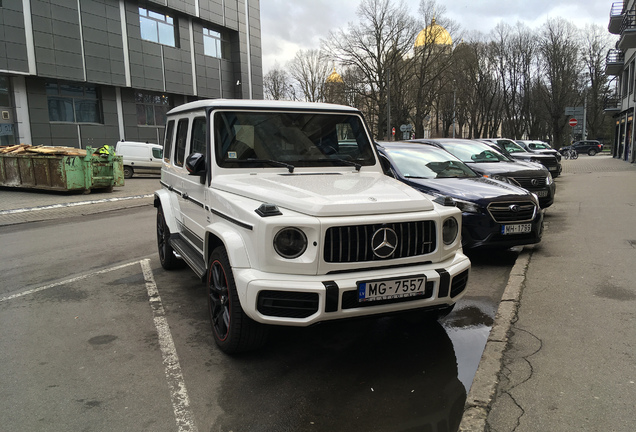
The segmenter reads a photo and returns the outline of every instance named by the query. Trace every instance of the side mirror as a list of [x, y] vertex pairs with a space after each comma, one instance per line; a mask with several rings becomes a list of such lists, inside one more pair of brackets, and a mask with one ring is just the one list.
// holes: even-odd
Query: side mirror
[[206, 173], [206, 164], [205, 155], [198, 153], [192, 153], [186, 158], [185, 166], [189, 174], [195, 176], [204, 176]]

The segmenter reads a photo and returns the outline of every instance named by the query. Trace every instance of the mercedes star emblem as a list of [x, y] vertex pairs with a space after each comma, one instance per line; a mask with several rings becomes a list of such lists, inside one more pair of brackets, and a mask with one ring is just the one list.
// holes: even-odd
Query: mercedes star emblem
[[386, 258], [392, 255], [396, 250], [398, 242], [398, 237], [396, 233], [392, 228], [384, 227], [377, 230], [372, 237], [372, 250], [375, 255], [380, 258]]

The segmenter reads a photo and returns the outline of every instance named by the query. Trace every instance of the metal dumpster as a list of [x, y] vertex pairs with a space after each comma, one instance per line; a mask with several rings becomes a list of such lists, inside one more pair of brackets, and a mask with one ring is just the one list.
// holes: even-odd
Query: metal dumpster
[[19, 153], [9, 152], [0, 154], [0, 186], [33, 189], [64, 191], [81, 191], [88, 194], [93, 189], [104, 189], [112, 191], [113, 186], [124, 186], [123, 165], [123, 157], [112, 154], [94, 154], [94, 149], [88, 146], [86, 150], [76, 149], [65, 150], [52, 147], [36, 147], [24, 146], [25, 150]]

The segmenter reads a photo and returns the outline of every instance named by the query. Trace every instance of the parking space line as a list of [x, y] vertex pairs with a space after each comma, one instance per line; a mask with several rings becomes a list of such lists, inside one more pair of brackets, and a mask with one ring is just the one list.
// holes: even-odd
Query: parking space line
[[145, 281], [150, 303], [153, 313], [155, 326], [157, 330], [160, 348], [163, 358], [163, 362], [165, 366], [165, 373], [170, 390], [174, 413], [179, 432], [198, 432], [194, 421], [194, 417], [191, 411], [189, 398], [176, 350], [159, 293], [154, 278], [150, 265], [150, 259], [144, 259], [139, 262], [141, 266]]
[[55, 287], [71, 283], [91, 277], [97, 275], [106, 273], [124, 268], [140, 263], [141, 261], [132, 262], [101, 270], [72, 278], [57, 282], [51, 284], [28, 290], [8, 296], [0, 298], [0, 303], [22, 297], [31, 294]]

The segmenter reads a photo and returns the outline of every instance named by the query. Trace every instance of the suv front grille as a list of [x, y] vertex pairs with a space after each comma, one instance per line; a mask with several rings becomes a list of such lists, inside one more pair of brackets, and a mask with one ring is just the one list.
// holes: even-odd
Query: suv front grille
[[[434, 221], [411, 222], [332, 227], [327, 230], [325, 237], [324, 260], [330, 263], [346, 263], [372, 261], [389, 260], [424, 255], [431, 253], [436, 249], [436, 229]], [[395, 232], [396, 238], [395, 250], [391, 254], [387, 254], [385, 249], [382, 254], [376, 255], [373, 250], [373, 237], [380, 228], [389, 228]]]
[[536, 214], [536, 207], [534, 203], [530, 202], [504, 202], [502, 203], [491, 203], [488, 207], [488, 211], [495, 222], [500, 223], [507, 223], [528, 222], [533, 220]]
[[517, 183], [521, 187], [527, 189], [532, 189], [541, 188], [546, 186], [546, 177], [515, 177], [510, 179]]

